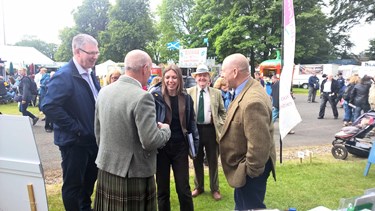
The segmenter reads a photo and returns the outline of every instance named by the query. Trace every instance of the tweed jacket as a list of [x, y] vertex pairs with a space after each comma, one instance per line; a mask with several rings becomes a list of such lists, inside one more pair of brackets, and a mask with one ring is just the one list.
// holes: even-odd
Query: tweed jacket
[[153, 176], [156, 172], [156, 159], [157, 149], [165, 145], [169, 139], [171, 134], [170, 129], [159, 129], [155, 121], [156, 117], [155, 106], [154, 100], [151, 94], [145, 91], [135, 79], [123, 75], [115, 82], [103, 88], [99, 94], [96, 105], [95, 116], [95, 135], [99, 149], [96, 161], [98, 168], [102, 170], [121, 177], [136, 178], [143, 178]]
[[229, 107], [227, 117], [222, 131], [222, 135], [220, 139], [220, 149], [222, 165], [226, 178], [230, 186], [237, 188], [242, 187], [246, 182], [246, 175], [252, 178], [260, 176], [264, 171], [267, 161], [271, 158], [273, 165], [272, 172], [275, 179], [275, 167], [276, 155], [275, 146], [273, 138], [273, 128], [271, 102], [263, 87], [255, 80], [250, 78], [242, 91], [232, 102]]
[[[226, 116], [226, 109], [225, 109], [222, 97], [221, 91], [215, 88], [209, 87], [208, 88], [207, 86], [210, 97], [212, 120], [213, 123], [215, 128], [216, 134], [216, 141], [218, 141], [223, 127]], [[187, 93], [191, 96], [194, 102], [194, 108], [196, 114], [198, 110], [197, 97], [197, 93], [198, 93], [200, 89], [198, 86], [195, 86], [187, 89]]]

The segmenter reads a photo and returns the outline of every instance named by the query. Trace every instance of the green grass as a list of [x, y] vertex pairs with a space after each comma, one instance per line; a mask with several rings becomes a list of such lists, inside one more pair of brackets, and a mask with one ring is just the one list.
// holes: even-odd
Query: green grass
[[[364, 178], [363, 173], [367, 160], [365, 159], [356, 159], [351, 156], [346, 161], [336, 160], [330, 155], [324, 155], [317, 158], [313, 158], [312, 163], [305, 159], [302, 164], [297, 160], [287, 160], [281, 166], [278, 162], [276, 169], [277, 179], [276, 183], [270, 175], [265, 202], [268, 208], [284, 210], [290, 207], [294, 207], [298, 210], [308, 210], [318, 206], [324, 206], [331, 209], [338, 209], [340, 198], [349, 198], [362, 195], [364, 190], [375, 187], [375, 170], [370, 170], [369, 175]], [[193, 199], [195, 210], [213, 210], [234, 210], [233, 190], [228, 184], [221, 169], [219, 173], [220, 189], [223, 199], [217, 202], [212, 198], [209, 191], [208, 176], [208, 172], [206, 168], [205, 173], [205, 193]], [[47, 192], [50, 211], [56, 211], [63, 210], [60, 191], [61, 184], [47, 186]], [[175, 185], [172, 175], [171, 180], [171, 204], [172, 210], [179, 210], [179, 205], [177, 195], [175, 191]], [[190, 181], [191, 188], [194, 188], [192, 175]]]
[[[333, 159], [332, 155], [324, 155], [313, 159], [313, 163], [309, 163], [306, 159], [302, 164], [297, 160], [286, 160], [281, 166], [278, 162], [276, 169], [277, 179], [276, 183], [271, 176], [269, 180], [265, 202], [268, 208], [271, 208], [283, 210], [289, 207], [295, 207], [299, 210], [307, 210], [319, 206], [324, 206], [333, 209], [338, 209], [340, 198], [348, 198], [362, 195], [364, 190], [375, 187], [375, 169], [370, 170], [368, 177], [364, 177], [363, 173], [367, 160], [365, 159], [356, 159], [351, 156], [345, 161]], [[219, 173], [220, 189], [223, 197], [221, 201], [215, 202], [209, 192], [208, 177], [208, 173], [206, 168], [205, 185], [205, 193], [194, 199], [194, 204], [195, 210], [234, 210], [233, 189], [228, 185], [221, 169]], [[64, 210], [61, 198], [61, 184], [47, 185], [47, 194], [50, 211], [57, 211]], [[21, 115], [15, 102], [14, 104], [0, 105], [0, 111], [4, 114], [8, 114]], [[172, 176], [171, 181], [171, 202], [172, 210], [179, 210], [178, 199], [176, 194], [174, 181]], [[28, 110], [35, 114], [39, 113], [38, 108], [30, 106]], [[194, 187], [192, 175], [190, 181], [192, 190]], [[294, 89], [295, 93], [301, 91], [306, 91], [303, 89]], [[192, 170], [190, 175], [194, 174]]]
[[[0, 107], [0, 112], [4, 114], [13, 115], [22, 115], [21, 112], [19, 112], [18, 104], [16, 103], [10, 103], [8, 104], [1, 104]], [[39, 114], [39, 110], [38, 107], [30, 106], [26, 109], [35, 115], [38, 116], [37, 114]]]
[[296, 94], [306, 94], [307, 96], [308, 92], [308, 89], [298, 88], [293, 88], [293, 93]]

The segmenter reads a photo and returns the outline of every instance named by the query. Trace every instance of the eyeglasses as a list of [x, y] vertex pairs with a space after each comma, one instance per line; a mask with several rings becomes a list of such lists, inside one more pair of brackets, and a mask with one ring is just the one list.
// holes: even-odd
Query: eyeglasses
[[88, 52], [80, 48], [78, 49], [85, 53], [92, 56], [99, 55], [100, 55], [100, 52]]

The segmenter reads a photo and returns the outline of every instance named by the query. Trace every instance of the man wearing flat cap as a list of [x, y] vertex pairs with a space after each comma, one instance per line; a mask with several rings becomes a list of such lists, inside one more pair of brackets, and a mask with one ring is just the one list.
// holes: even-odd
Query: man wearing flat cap
[[205, 150], [209, 168], [210, 188], [213, 197], [216, 201], [222, 199], [219, 191], [218, 168], [218, 157], [219, 153], [218, 140], [226, 115], [223, 101], [220, 90], [209, 87], [212, 74], [207, 66], [202, 64], [198, 66], [196, 72], [192, 73], [192, 76], [196, 79], [197, 85], [186, 90], [190, 94], [194, 102], [194, 107], [196, 115], [198, 129], [200, 140], [198, 153], [196, 158], [193, 162], [195, 171], [195, 188], [192, 194], [193, 198], [204, 192], [204, 166], [203, 168], [204, 150]]

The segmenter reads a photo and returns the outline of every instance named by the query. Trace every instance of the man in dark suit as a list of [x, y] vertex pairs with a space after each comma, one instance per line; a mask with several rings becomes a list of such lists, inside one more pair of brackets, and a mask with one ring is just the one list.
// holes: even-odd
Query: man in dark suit
[[327, 100], [330, 104], [333, 112], [334, 118], [334, 119], [338, 119], [338, 113], [336, 99], [338, 96], [339, 91], [339, 87], [338, 83], [334, 78], [333, 80], [333, 75], [329, 74], [331, 75], [326, 76], [328, 77], [322, 81], [320, 93], [321, 93], [321, 100], [319, 114], [318, 119], [323, 119], [325, 114], [325, 111]]
[[[195, 172], [195, 188], [192, 193], [192, 196], [195, 197], [204, 192], [204, 169], [203, 165], [204, 155], [204, 150], [205, 150], [208, 163], [211, 194], [216, 201], [221, 199], [221, 195], [219, 191], [218, 166], [219, 146], [217, 142], [226, 116], [226, 112], [220, 90], [208, 86], [211, 78], [211, 73], [206, 65], [199, 65], [196, 71], [191, 75], [196, 79], [197, 85], [186, 90], [192, 98], [194, 102], [194, 108], [198, 118], [197, 120], [197, 124], [199, 135], [199, 146], [197, 158], [193, 161]], [[201, 112], [199, 107], [201, 99], [203, 99], [203, 106]], [[199, 118], [200, 111], [204, 117], [201, 121]]]
[[94, 120], [95, 104], [100, 87], [95, 75], [92, 70], [99, 56], [98, 43], [92, 36], [85, 34], [79, 34], [74, 37], [72, 42], [73, 58], [67, 64], [57, 71], [48, 84], [48, 90], [43, 101], [42, 106], [44, 114], [54, 123], [54, 142], [59, 148], [61, 153], [63, 177], [62, 196], [64, 205], [66, 211], [91, 210], [91, 197], [97, 176], [97, 168], [95, 162], [98, 150], [95, 138], [94, 129]]
[[266, 207], [263, 201], [265, 196], [267, 180], [271, 171], [275, 179], [275, 166], [276, 155], [275, 146], [273, 138], [273, 128], [271, 102], [269, 97], [262, 86], [254, 79], [250, 77], [249, 64], [247, 58], [241, 54], [231, 54], [223, 62], [221, 75], [228, 81], [229, 88], [233, 88], [235, 97], [229, 107], [225, 123], [221, 134], [220, 143], [220, 151], [222, 164], [225, 175], [230, 186], [235, 188], [234, 192], [235, 210], [241, 210], [262, 209]]

